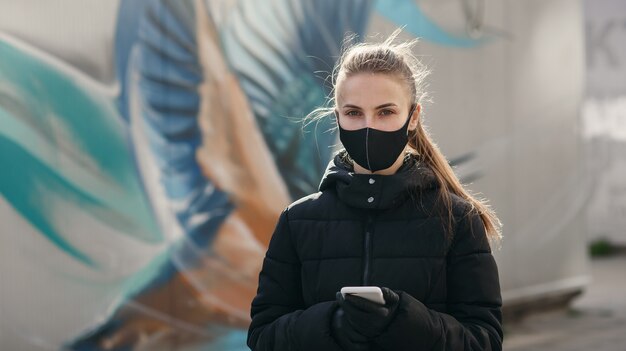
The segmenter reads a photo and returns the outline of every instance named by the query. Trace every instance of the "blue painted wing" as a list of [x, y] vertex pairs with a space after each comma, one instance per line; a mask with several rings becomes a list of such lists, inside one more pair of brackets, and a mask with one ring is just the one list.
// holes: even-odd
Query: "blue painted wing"
[[[173, 210], [185, 236], [200, 246], [206, 246], [213, 238], [224, 218], [229, 214], [233, 207], [226, 194], [218, 189], [202, 174], [196, 159], [196, 152], [202, 141], [197, 118], [200, 105], [200, 99], [197, 89], [203, 78], [203, 73], [199, 63], [196, 43], [194, 9], [191, 1], [144, 1], [143, 6], [138, 6], [136, 1], [127, 1], [122, 4], [121, 13], [133, 8], [141, 11], [136, 18], [129, 17], [129, 22], [119, 23], [118, 40], [120, 50], [127, 49], [127, 53], [118, 53], [118, 60], [129, 63], [121, 78], [124, 88], [120, 101], [120, 109], [130, 118], [129, 100], [135, 93], [137, 104], [137, 115], [141, 122], [139, 128], [145, 139], [158, 174], [158, 179]], [[134, 44], [124, 46], [126, 35], [133, 36], [125, 28], [137, 28]], [[131, 22], [140, 17], [138, 26]], [[136, 139], [135, 143], [143, 142]]]
[[[228, 15], [217, 22], [223, 52], [230, 67], [237, 76], [264, 137], [292, 197], [298, 197], [315, 191], [330, 156], [336, 137], [326, 131], [333, 126], [326, 121], [301, 133], [302, 124], [289, 118], [301, 118], [314, 108], [322, 105], [329, 90], [324, 75], [317, 75], [315, 71], [331, 72], [346, 32], [364, 32], [372, 2], [363, 0], [343, 1], [282, 0], [256, 1], [238, 1]], [[118, 103], [121, 113], [137, 131], [134, 141], [136, 147], [145, 149], [154, 166], [167, 203], [171, 205], [183, 234], [182, 243], [190, 239], [194, 247], [208, 248], [220, 226], [234, 207], [227, 194], [217, 188], [201, 172], [195, 158], [196, 151], [201, 144], [201, 135], [197, 119], [201, 101], [197, 88], [210, 72], [202, 71], [198, 56], [194, 7], [192, 0], [129, 0], [121, 2], [116, 43], [116, 56], [122, 91]], [[167, 285], [174, 275], [185, 270], [175, 261], [189, 245], [173, 245], [169, 261], [162, 266], [160, 275], [137, 290], [136, 296]], [[91, 349], [104, 337], [124, 326], [123, 319], [116, 315], [101, 327], [73, 343], [72, 349]], [[228, 341], [229, 348], [245, 349], [245, 331], [234, 331], [206, 346], [216, 348], [219, 343]]]
[[331, 88], [327, 79], [339, 54], [345, 33], [363, 34], [369, 19], [373, 2], [368, 0], [335, 1], [331, 0], [282, 0], [264, 1], [244, 0], [239, 2], [220, 31], [224, 50], [229, 62], [250, 102], [258, 123], [292, 197], [297, 198], [316, 191], [319, 180], [325, 169], [336, 142], [336, 135], [329, 130], [334, 127], [330, 120], [325, 120], [318, 124], [311, 124], [303, 131], [300, 119], [317, 107], [324, 105]]

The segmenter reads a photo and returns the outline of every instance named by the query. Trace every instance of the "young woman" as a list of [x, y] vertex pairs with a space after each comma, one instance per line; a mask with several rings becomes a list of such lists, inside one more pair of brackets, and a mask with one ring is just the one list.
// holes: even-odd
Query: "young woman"
[[[465, 190], [442, 154], [428, 135], [422, 123], [420, 103], [424, 97], [423, 84], [427, 71], [411, 53], [413, 42], [394, 44], [397, 30], [382, 44], [356, 44], [345, 50], [335, 69], [334, 92], [330, 110], [336, 118], [343, 149], [337, 153], [329, 164], [317, 192], [294, 202], [282, 212], [269, 245], [260, 274], [257, 294], [252, 302], [247, 344], [253, 350], [456, 350], [501, 350], [503, 335], [501, 325], [501, 300], [498, 271], [489, 245], [500, 238], [500, 223], [492, 210]], [[352, 295], [342, 296], [338, 291], [345, 286], [376, 286], [382, 289], [385, 305]]]

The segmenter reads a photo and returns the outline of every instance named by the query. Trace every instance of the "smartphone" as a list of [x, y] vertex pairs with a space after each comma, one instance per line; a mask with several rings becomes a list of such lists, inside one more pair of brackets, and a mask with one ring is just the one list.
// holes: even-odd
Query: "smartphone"
[[375, 286], [349, 286], [347, 287], [343, 287], [340, 291], [343, 297], [348, 294], [358, 296], [379, 304], [384, 305], [385, 301], [383, 296], [382, 291], [379, 287]]

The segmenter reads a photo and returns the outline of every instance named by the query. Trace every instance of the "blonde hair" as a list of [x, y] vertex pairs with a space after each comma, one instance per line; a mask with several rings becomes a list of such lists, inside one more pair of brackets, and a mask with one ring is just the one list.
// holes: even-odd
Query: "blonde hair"
[[[355, 36], [348, 36], [344, 42], [342, 54], [333, 70], [332, 79], [332, 95], [327, 102], [327, 107], [321, 107], [311, 112], [305, 119], [317, 120], [333, 113], [335, 107], [337, 82], [358, 73], [380, 73], [394, 75], [406, 83], [410, 95], [414, 98], [413, 103], [421, 103], [428, 98], [425, 87], [425, 79], [430, 72], [411, 51], [418, 38], [394, 44], [395, 40], [402, 30], [397, 28], [388, 38], [381, 43], [353, 43]], [[447, 211], [447, 232], [451, 238], [453, 217], [451, 193], [467, 201], [471, 207], [468, 215], [474, 213], [479, 215], [483, 223], [490, 242], [498, 242], [501, 238], [501, 223], [494, 211], [487, 205], [486, 200], [478, 198], [463, 187], [447, 160], [438, 147], [431, 138], [423, 123], [423, 112], [419, 119], [418, 126], [409, 133], [409, 146], [412, 152], [418, 155], [419, 160], [431, 168], [439, 184], [438, 201], [442, 203]]]

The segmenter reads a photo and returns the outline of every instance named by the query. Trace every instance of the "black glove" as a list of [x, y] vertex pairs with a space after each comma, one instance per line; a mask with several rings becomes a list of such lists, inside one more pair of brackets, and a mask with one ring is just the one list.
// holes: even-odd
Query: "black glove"
[[399, 295], [389, 288], [381, 287], [382, 292], [385, 300], [385, 306], [354, 295], [347, 295], [339, 301], [339, 305], [344, 310], [347, 321], [356, 332], [370, 338], [374, 338], [381, 334], [392, 321], [395, 316], [398, 309], [399, 301]]
[[[345, 312], [342, 307], [339, 306], [333, 313], [331, 324], [331, 334], [343, 350], [350, 351], [369, 351], [370, 349], [369, 340], [363, 335], [355, 331], [345, 318]], [[337, 291], [337, 299], [339, 300], [341, 293]]]

